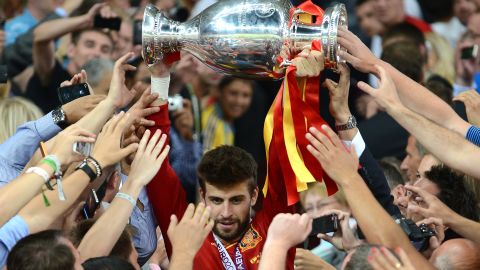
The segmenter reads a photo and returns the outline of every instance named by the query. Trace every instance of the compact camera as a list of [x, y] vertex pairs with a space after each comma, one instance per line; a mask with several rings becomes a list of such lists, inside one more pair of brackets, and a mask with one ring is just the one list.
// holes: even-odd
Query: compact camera
[[168, 98], [168, 108], [170, 112], [173, 112], [179, 110], [183, 108], [183, 98], [182, 96], [177, 94], [177, 95]]
[[402, 229], [413, 243], [417, 250], [422, 251], [428, 249], [429, 245], [429, 238], [436, 235], [436, 231], [428, 227], [428, 225], [424, 224], [417, 226], [413, 220], [400, 216], [401, 217], [395, 218], [395, 222], [400, 225]]

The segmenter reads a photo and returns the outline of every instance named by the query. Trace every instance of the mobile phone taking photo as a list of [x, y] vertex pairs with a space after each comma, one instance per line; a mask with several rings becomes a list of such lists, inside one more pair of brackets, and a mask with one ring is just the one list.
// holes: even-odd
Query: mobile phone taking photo
[[135, 20], [133, 23], [133, 45], [141, 45], [142, 43], [142, 27], [143, 21], [141, 20]]
[[120, 17], [110, 18], [104, 18], [99, 15], [96, 15], [94, 18], [94, 28], [108, 29], [116, 31], [119, 31], [121, 26], [122, 19]]
[[89, 219], [94, 217], [96, 211], [100, 205], [106, 193], [106, 189], [108, 184], [108, 179], [106, 179], [98, 189], [99, 190], [91, 189], [89, 195], [89, 196], [85, 202], [84, 206], [82, 210], [82, 214], [85, 219]]
[[313, 219], [312, 226], [312, 230], [310, 234], [310, 236], [315, 236], [320, 233], [324, 234], [326, 233], [335, 232], [337, 231], [339, 226], [338, 221], [338, 217], [335, 213], [330, 215], [324, 216], [317, 218]]
[[92, 145], [91, 143], [81, 142], [75, 142], [73, 145], [73, 152], [86, 157], [90, 156], [92, 147]]
[[462, 49], [461, 52], [461, 59], [465, 60], [469, 59], [473, 59], [477, 58], [479, 51], [479, 45], [475, 45]]
[[60, 103], [63, 105], [81, 97], [85, 96], [90, 95], [90, 92], [87, 83], [83, 83], [79, 84], [74, 84], [70, 86], [60, 87], [57, 89], [57, 93], [59, 98]]

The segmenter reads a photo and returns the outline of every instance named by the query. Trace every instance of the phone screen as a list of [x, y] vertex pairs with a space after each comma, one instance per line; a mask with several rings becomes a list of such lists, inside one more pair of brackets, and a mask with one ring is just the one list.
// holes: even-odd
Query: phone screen
[[478, 54], [478, 45], [473, 45], [475, 46], [468, 47], [461, 50], [461, 59], [469, 59], [476, 58]]
[[312, 237], [312, 235], [316, 235], [320, 233], [326, 233], [333, 232], [337, 231], [338, 227], [338, 219], [337, 215], [333, 214], [325, 216], [324, 216], [317, 218], [314, 219], [312, 225], [312, 230], [310, 234]]
[[133, 44], [136, 45], [141, 45], [142, 43], [142, 25], [143, 21], [141, 20], [135, 20], [133, 24]]
[[89, 92], [88, 84], [84, 83], [80, 83], [82, 84], [75, 84], [70, 86], [60, 87], [57, 89], [57, 93], [61, 104], [63, 105], [81, 97], [85, 96], [90, 95], [90, 90]]
[[117, 31], [121, 30], [120, 29], [122, 20], [118, 17], [114, 18], [104, 18], [99, 15], [96, 15], [94, 18], [94, 27], [97, 28], [105, 28]]
[[94, 217], [95, 212], [101, 202], [98, 198], [96, 193], [94, 189], [91, 189], [88, 197], [82, 210], [83, 210], [83, 215], [85, 219], [89, 219]]

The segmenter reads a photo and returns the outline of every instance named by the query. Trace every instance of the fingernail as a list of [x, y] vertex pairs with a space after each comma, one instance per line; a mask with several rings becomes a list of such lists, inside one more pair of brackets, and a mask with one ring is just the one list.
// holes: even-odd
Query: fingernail
[[386, 254], [387, 252], [386, 248], [385, 247], [381, 247], [380, 250], [382, 253]]
[[370, 255], [367, 257], [368, 261], [372, 261], [373, 260], [373, 256]]
[[372, 254], [376, 254], [378, 250], [376, 249], [378, 248], [372, 248], [371, 251]]

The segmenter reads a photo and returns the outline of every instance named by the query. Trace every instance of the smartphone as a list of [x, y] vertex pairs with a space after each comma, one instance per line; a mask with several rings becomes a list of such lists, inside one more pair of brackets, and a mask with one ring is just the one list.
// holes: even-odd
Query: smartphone
[[135, 20], [133, 23], [133, 45], [142, 45], [142, 27], [143, 21], [141, 20]]
[[87, 219], [93, 218], [96, 210], [100, 204], [101, 202], [98, 197], [96, 193], [95, 189], [91, 189], [89, 193], [89, 196], [85, 202], [82, 212], [84, 218]]
[[5, 26], [6, 20], [2, 20], [1, 22], [0, 20], [0, 30], [4, 30]]
[[141, 1], [142, 0], [130, 0], [130, 6], [133, 7], [140, 7]]
[[473, 59], [477, 57], [478, 55], [479, 47], [480, 46], [476, 44], [470, 47], [465, 48], [461, 50], [461, 59]]
[[337, 231], [339, 226], [338, 217], [335, 213], [330, 215], [324, 216], [317, 218], [314, 219], [312, 225], [312, 230], [309, 236], [313, 236], [318, 234], [321, 233], [326, 234], [324, 233], [335, 232]]
[[81, 142], [75, 142], [73, 145], [73, 152], [81, 155], [86, 157], [90, 156], [92, 147], [92, 145], [91, 143]]
[[63, 105], [81, 97], [85, 96], [90, 95], [90, 92], [87, 83], [83, 83], [79, 84], [75, 84], [70, 86], [60, 87], [57, 89], [57, 93], [59, 98], [60, 103]]
[[94, 28], [106, 28], [112, 30], [119, 31], [121, 26], [121, 23], [122, 21], [120, 17], [112, 18], [104, 18], [99, 15], [96, 15], [94, 18]]

